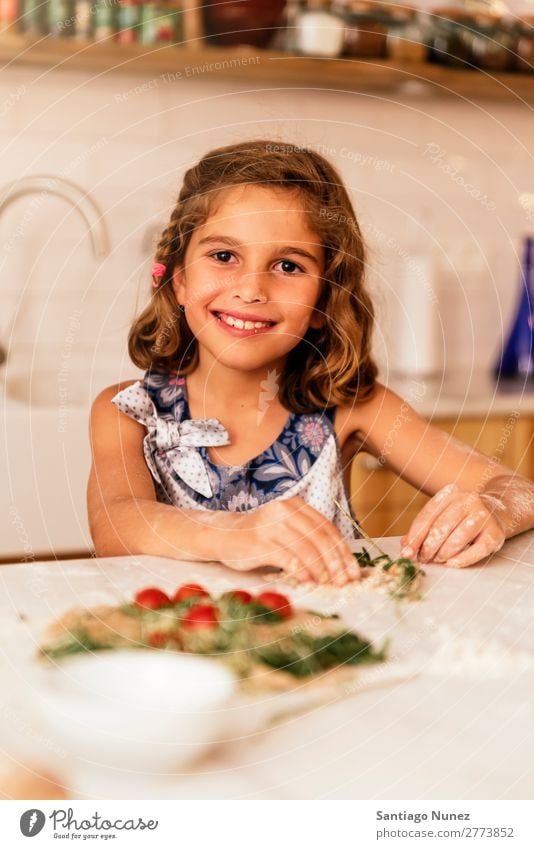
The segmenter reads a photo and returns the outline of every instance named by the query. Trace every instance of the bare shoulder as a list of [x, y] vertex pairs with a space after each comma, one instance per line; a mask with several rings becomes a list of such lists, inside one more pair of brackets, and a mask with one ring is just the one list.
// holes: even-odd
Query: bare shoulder
[[356, 401], [351, 404], [338, 407], [336, 413], [335, 425], [338, 438], [342, 445], [349, 443], [361, 446], [365, 443], [372, 431], [376, 429], [377, 423], [381, 420], [390, 420], [399, 413], [405, 403], [398, 395], [376, 380], [372, 392], [364, 401]]
[[145, 427], [141, 424], [120, 411], [111, 401], [117, 393], [138, 382], [137, 380], [129, 380], [115, 384], [104, 389], [97, 395], [92, 404], [90, 418], [90, 427], [92, 438], [100, 436], [110, 441], [114, 435], [120, 435], [122, 439], [130, 435], [135, 438], [146, 433]]
[[[128, 380], [115, 384], [104, 389], [96, 396], [92, 404], [92, 411], [97, 413], [101, 410], [108, 409], [111, 401], [116, 394], [137, 382], [137, 380]], [[117, 409], [112, 406], [111, 404], [112, 409]]]

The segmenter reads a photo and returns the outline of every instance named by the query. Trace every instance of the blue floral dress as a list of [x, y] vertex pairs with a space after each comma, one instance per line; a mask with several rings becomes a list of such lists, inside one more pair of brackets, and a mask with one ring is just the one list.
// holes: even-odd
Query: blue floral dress
[[334, 428], [335, 408], [307, 414], [291, 413], [276, 440], [261, 454], [241, 466], [214, 464], [208, 456], [208, 447], [230, 444], [229, 433], [218, 419], [192, 419], [189, 411], [185, 378], [168, 372], [151, 370], [143, 378], [115, 395], [111, 402], [122, 412], [144, 425], [148, 429], [143, 443], [145, 460], [155, 482], [157, 501], [185, 508], [236, 511], [253, 510], [274, 499], [285, 499], [298, 495], [333, 522], [347, 539], [353, 539], [357, 535], [351, 522], [336, 505], [336, 500], [352, 515], [344, 488], [340, 453]]

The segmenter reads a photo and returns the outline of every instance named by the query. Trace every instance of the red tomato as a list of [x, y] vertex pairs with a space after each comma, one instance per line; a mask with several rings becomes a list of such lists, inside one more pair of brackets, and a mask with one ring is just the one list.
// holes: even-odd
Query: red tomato
[[171, 644], [177, 648], [181, 648], [181, 643], [179, 635], [170, 632], [154, 631], [148, 638], [149, 645], [154, 648], [160, 648], [169, 644]]
[[252, 594], [244, 590], [237, 589], [235, 590], [229, 591], [223, 594], [223, 598], [233, 599], [242, 603], [243, 604], [249, 604], [253, 598]]
[[184, 601], [193, 596], [204, 596], [209, 597], [209, 593], [201, 586], [195, 583], [183, 585], [175, 592], [173, 599], [174, 604]]
[[289, 599], [285, 596], [279, 593], [267, 591], [258, 595], [255, 600], [259, 604], [272, 610], [284, 618], [288, 618], [292, 616], [293, 610]]
[[134, 601], [137, 606], [153, 610], [155, 610], [172, 604], [171, 600], [167, 594], [159, 589], [150, 587], [152, 588], [146, 588], [136, 593]]
[[186, 628], [192, 629], [205, 628], [209, 628], [213, 629], [218, 627], [218, 612], [216, 607], [211, 604], [199, 604], [191, 607], [184, 615], [181, 620], [181, 624]]

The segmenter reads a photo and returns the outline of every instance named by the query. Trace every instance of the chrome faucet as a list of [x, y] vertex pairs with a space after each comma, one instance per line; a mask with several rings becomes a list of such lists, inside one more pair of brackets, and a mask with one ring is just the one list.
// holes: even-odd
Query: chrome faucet
[[0, 214], [16, 199], [27, 194], [40, 194], [44, 196], [51, 194], [61, 197], [68, 201], [79, 210], [89, 229], [93, 252], [95, 259], [103, 259], [109, 252], [109, 241], [107, 229], [103, 215], [91, 197], [82, 188], [60, 176], [46, 175], [31, 175], [16, 180], [0, 189]]
[[[32, 194], [40, 195], [44, 198], [48, 195], [56, 195], [70, 202], [81, 214], [89, 229], [93, 254], [96, 260], [103, 259], [109, 252], [109, 243], [108, 232], [103, 215], [93, 200], [82, 188], [60, 176], [46, 175], [32, 175], [13, 181], [0, 189], [0, 215], [14, 201], [23, 195]], [[0, 345], [0, 366], [7, 360], [7, 350]]]

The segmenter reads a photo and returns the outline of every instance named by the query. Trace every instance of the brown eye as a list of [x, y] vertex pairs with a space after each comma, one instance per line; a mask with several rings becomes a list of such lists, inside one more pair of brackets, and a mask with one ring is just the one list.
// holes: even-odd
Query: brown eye
[[209, 255], [221, 262], [226, 264], [232, 259], [233, 255], [230, 251], [218, 251]]
[[297, 272], [303, 272], [303, 269], [295, 263], [291, 261], [287, 260], [283, 260], [276, 264], [281, 267], [279, 268], [283, 273], [291, 275]]

